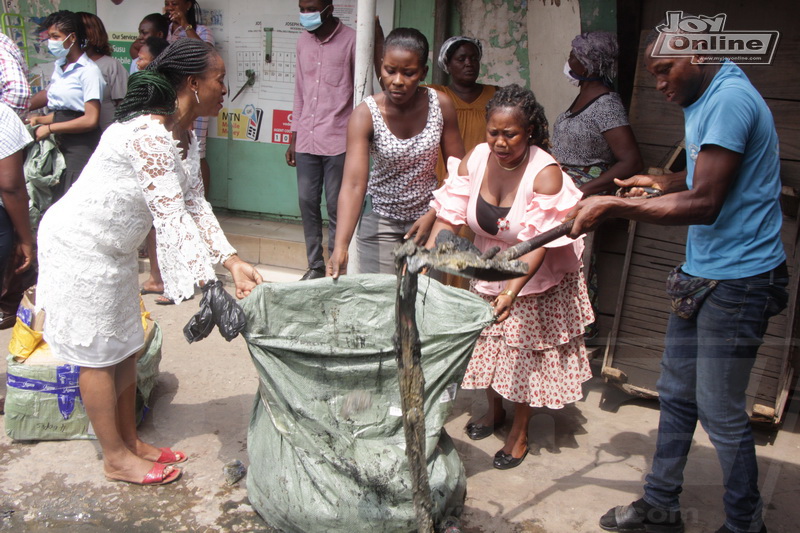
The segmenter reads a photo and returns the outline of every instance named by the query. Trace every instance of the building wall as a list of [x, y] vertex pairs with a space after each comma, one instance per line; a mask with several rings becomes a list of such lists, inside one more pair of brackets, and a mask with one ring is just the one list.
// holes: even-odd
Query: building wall
[[515, 82], [526, 87], [530, 87], [530, 71], [529, 66], [527, 17], [528, 3], [515, 0], [458, 0], [455, 4], [456, 12], [453, 17], [459, 20], [462, 34], [479, 39], [485, 45], [479, 82], [497, 85], [507, 85]]

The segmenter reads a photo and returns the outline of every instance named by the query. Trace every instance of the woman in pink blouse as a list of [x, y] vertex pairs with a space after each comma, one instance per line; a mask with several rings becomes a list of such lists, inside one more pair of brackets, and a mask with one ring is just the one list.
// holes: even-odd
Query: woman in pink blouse
[[[489, 408], [483, 416], [467, 425], [467, 435], [474, 440], [487, 438], [505, 421], [504, 398], [515, 404], [513, 423], [504, 446], [494, 457], [493, 466], [499, 469], [518, 467], [528, 453], [528, 424], [534, 407], [557, 409], [582, 398], [581, 384], [592, 377], [583, 340], [584, 325], [594, 321], [581, 270], [582, 241], [561, 238], [522, 257], [529, 266], [528, 275], [503, 282], [473, 282], [471, 289], [494, 307], [497, 322], [483, 331], [477, 343], [462, 384], [463, 389], [486, 389]], [[442, 188], [434, 192], [433, 206], [438, 216], [427, 246], [432, 246], [439, 231], [446, 229], [456, 232], [466, 223], [475, 233], [475, 245], [483, 251], [495, 246], [504, 249], [542, 233], [561, 223], [565, 215], [581, 198], [581, 194], [548, 153], [548, 127], [543, 110], [529, 90], [513, 85], [498, 90], [487, 106], [486, 143], [479, 144], [460, 162], [452, 157], [448, 162], [449, 177]]]

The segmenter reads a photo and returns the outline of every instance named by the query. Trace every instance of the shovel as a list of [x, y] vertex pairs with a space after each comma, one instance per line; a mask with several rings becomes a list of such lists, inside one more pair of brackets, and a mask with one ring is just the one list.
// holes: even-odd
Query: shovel
[[557, 239], [566, 235], [571, 231], [574, 221], [570, 220], [527, 241], [522, 242], [501, 252], [499, 247], [494, 247], [482, 253], [468, 240], [458, 236], [447, 230], [440, 232], [436, 240], [436, 245], [430, 251], [419, 248], [408, 240], [396, 253], [406, 255], [409, 272], [416, 273], [425, 268], [430, 268], [446, 273], [468, 278], [490, 281], [501, 281], [521, 276], [527, 273], [528, 265], [524, 262], [516, 259]]

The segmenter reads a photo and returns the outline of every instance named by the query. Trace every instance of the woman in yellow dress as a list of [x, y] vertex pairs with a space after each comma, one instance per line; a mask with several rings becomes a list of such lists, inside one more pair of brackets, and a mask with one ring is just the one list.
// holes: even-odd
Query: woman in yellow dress
[[[482, 53], [482, 46], [479, 40], [464, 36], [454, 36], [445, 41], [441, 47], [438, 59], [438, 63], [441, 69], [450, 76], [450, 84], [446, 86], [442, 85], [429, 86], [445, 93], [451, 98], [455, 105], [459, 131], [467, 153], [480, 143], [486, 142], [486, 105], [497, 90], [497, 86], [478, 83]], [[468, 289], [468, 280], [448, 274], [443, 276], [446, 284]], [[446, 163], [440, 155], [436, 171], [439, 187], [447, 177]], [[461, 230], [460, 235], [471, 240], [475, 234], [465, 225]]]

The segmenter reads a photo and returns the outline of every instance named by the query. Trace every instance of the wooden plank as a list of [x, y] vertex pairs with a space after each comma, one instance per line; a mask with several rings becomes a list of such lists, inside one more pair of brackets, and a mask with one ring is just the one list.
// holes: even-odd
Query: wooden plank
[[671, 146], [681, 141], [684, 137], [684, 120], [682, 108], [678, 105], [666, 101], [663, 94], [650, 88], [634, 87], [629, 118], [637, 142], [649, 144]]
[[673, 151], [674, 147], [661, 144], [651, 144], [643, 143], [637, 139], [639, 147], [643, 160], [645, 168], [652, 167], [661, 167], [665, 161]]
[[780, 158], [788, 160], [800, 160], [800, 103], [795, 95], [795, 100], [786, 100], [766, 99], [766, 103], [772, 111], [779, 139], [780, 147]]
[[625, 288], [628, 277], [629, 259], [631, 255], [631, 251], [636, 225], [636, 221], [630, 221], [627, 226], [627, 232], [628, 237], [625, 254], [625, 259], [621, 273], [621, 279], [619, 287], [619, 296], [617, 300], [617, 307], [614, 313], [614, 318], [611, 330], [609, 334], [607, 348], [604, 357], [603, 366], [613, 366], [614, 352], [616, 348], [616, 339], [619, 328], [619, 322], [621, 318], [621, 314], [622, 298], [625, 293]]
[[650, 238], [662, 241], [680, 243], [685, 243], [688, 226], [684, 225], [667, 226], [655, 224], [642, 223], [640, 226], [637, 226], [637, 235], [641, 237]]
[[784, 185], [798, 189], [800, 189], [800, 161], [796, 161], [785, 159], [781, 159], [781, 180]]
[[768, 65], [739, 65], [764, 98], [793, 99], [798, 99], [798, 87], [800, 87], [800, 37], [796, 30], [792, 33], [782, 33], [774, 54], [772, 64]]

